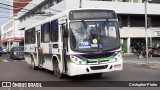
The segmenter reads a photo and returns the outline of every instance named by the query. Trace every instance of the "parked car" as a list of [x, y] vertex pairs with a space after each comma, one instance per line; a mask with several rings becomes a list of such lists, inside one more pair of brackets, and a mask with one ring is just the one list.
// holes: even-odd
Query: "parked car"
[[17, 59], [24, 59], [24, 47], [22, 46], [18, 46], [16, 47], [12, 47], [10, 53], [10, 59], [14, 60]]
[[3, 51], [2, 47], [0, 47], [0, 56], [1, 56]]
[[2, 47], [2, 53], [5, 54], [7, 53], [6, 47]]
[[160, 47], [156, 47], [152, 48], [152, 55], [155, 56], [160, 56]]

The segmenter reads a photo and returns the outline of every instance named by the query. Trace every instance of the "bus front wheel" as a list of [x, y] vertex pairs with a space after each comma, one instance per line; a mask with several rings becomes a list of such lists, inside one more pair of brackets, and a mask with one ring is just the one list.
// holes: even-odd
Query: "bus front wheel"
[[58, 61], [56, 59], [53, 63], [54, 71], [54, 76], [60, 79], [64, 78], [63, 77], [63, 74], [61, 73], [59, 68]]
[[36, 68], [35, 63], [32, 56], [31, 59], [31, 67], [33, 70], [37, 70], [37, 66]]

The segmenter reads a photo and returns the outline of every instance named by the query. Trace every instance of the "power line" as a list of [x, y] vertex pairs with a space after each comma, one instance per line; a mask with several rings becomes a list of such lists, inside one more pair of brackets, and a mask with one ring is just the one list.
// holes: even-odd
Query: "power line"
[[4, 9], [11, 10], [13, 9], [2, 7], [0, 7], [0, 8]]
[[[10, 8], [1, 7], [0, 8], [10, 10], [14, 10]], [[19, 11], [22, 12], [28, 12], [26, 11]]]
[[29, 11], [32, 11], [27, 9], [26, 9], [13, 6], [8, 4], [0, 3], [2, 5], [9, 6], [10, 7], [17, 8]]
[[[4, 18], [11, 19], [15, 19], [15, 18], [3, 16], [0, 16], [0, 18]], [[41, 20], [37, 18], [36, 18], [32, 18], [30, 19]]]
[[11, 13], [9, 12], [0, 10], [0, 12], [4, 12], [2, 13], [1, 14], [7, 13]]
[[[60, 10], [57, 10], [50, 8], [47, 9], [54, 11], [61, 12]], [[30, 4], [37, 6], [38, 5], [30, 2], [29, 3]], [[26, 1], [21, 0], [20, 2], [22, 2], [27, 3]], [[15, 2], [19, 2], [20, 1], [13, 1]]]
[[0, 16], [0, 18], [8, 18], [10, 17], [6, 17]]
[[[47, 9], [58, 12], [62, 12], [59, 10], [57, 10], [50, 8]], [[31, 4], [37, 6], [36, 4], [30, 3]]]
[[[19, 9], [23, 9], [18, 12], [26, 12], [26, 14], [28, 10], [28, 12], [32, 12], [33, 14], [36, 13], [32, 10], [21, 8]], [[9, 7], [18, 8], [20, 7], [16, 7], [8, 4], [0, 3], [2, 5], [8, 6]], [[12, 10], [14, 9], [1, 7], [0, 8], [11, 10]], [[21, 11], [23, 10], [27, 10], [27, 11]], [[49, 14], [51, 13], [47, 13], [45, 14]], [[43, 14], [42, 15], [43, 17]]]
[[[28, 10], [28, 12], [34, 12], [31, 10], [26, 9], [13, 6], [8, 4], [0, 3], [2, 5], [4, 5], [10, 7], [22, 9], [22, 10], [18, 11], [21, 12], [26, 12], [26, 14]], [[14, 9], [1, 7], [0, 8], [9, 10], [13, 10]], [[27, 11], [21, 11], [23, 10], [27, 10]]]
[[[24, 1], [20, 0], [22, 1], [12, 1], [14, 2], [23, 3], [27, 3], [29, 2]], [[50, 8], [47, 9], [58, 12], [62, 12], [59, 10], [57, 10]], [[35, 6], [36, 6], [38, 5], [30, 2], [29, 3], [30, 4], [31, 4]], [[22, 8], [25, 10], [26, 10], [33, 11], [31, 10]], [[10, 1], [6, 1], [4, 2], [8, 2]], [[11, 5], [10, 4], [10, 6], [11, 6]], [[13, 6], [12, 5], [12, 7], [13, 7]]]
[[[25, 13], [33, 12], [33, 14], [36, 13], [32, 10], [26, 9], [13, 6], [8, 4], [2, 3], [0, 3], [2, 5], [10, 7], [22, 9], [18, 12], [25, 12]], [[48, 10], [57, 11], [55, 12], [60, 12], [62, 11], [51, 9], [53, 8], [48, 8]], [[10, 8], [1, 7], [0, 8], [10, 10], [14, 10]], [[19, 2], [23, 3], [27, 3], [29, 2], [23, 1], [19, 1], [21, 2], [15, 1], [13, 2], [16, 2], [21, 3]], [[39, 5], [34, 4], [30, 2], [30, 4], [37, 6]], [[43, 16], [49, 16], [47, 15], [46, 15], [40, 14]], [[9, 3], [11, 2], [7, 1], [4, 0], [4, 2], [9, 2]], [[8, 17], [0, 17], [3, 18], [10, 18]], [[28, 10], [26, 11], [21, 11], [23, 10]], [[7, 12], [5, 13], [9, 13], [11, 12]], [[37, 13], [42, 13], [40, 12], [39, 12]], [[50, 16], [51, 13], [49, 13]], [[29, 12], [27, 12], [27, 11], [28, 11]], [[47, 14], [47, 13], [46, 12], [46, 14]]]

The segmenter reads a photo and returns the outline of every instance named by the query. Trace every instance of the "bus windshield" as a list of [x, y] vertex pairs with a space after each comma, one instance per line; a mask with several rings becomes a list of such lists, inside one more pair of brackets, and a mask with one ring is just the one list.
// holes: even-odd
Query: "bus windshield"
[[78, 21], [76, 22], [71, 22], [70, 25], [71, 36], [70, 34], [71, 40], [71, 46], [72, 50], [81, 51], [104, 51], [118, 49], [120, 46], [120, 41], [119, 30], [118, 26], [117, 21]]

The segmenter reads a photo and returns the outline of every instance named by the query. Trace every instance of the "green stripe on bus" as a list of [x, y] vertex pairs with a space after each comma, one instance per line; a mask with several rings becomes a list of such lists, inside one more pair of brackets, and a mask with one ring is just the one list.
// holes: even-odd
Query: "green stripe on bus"
[[[109, 56], [111, 57], [101, 58], [95, 58], [89, 59], [89, 60], [93, 61], [91, 60], [111, 60], [115, 58], [115, 56]], [[84, 61], [88, 60], [86, 58], [84, 59], [82, 60]]]
[[74, 61], [70, 60], [67, 60], [68, 63], [72, 63]]
[[47, 61], [52, 61], [52, 57], [44, 57], [44, 60]]

